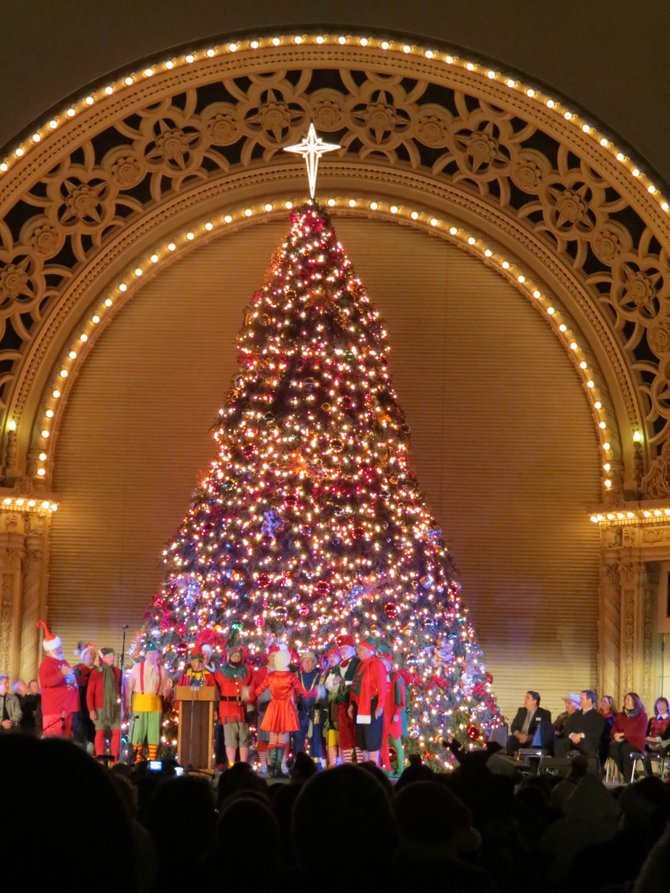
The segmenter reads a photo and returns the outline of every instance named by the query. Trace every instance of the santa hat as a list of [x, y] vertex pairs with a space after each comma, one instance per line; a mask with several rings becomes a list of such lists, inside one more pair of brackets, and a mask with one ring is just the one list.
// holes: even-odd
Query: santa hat
[[352, 636], [348, 634], [343, 634], [336, 637], [335, 641], [338, 648], [345, 646], [355, 647], [355, 642]]
[[96, 646], [92, 643], [88, 642], [84, 640], [80, 640], [77, 644], [76, 648], [74, 649], [73, 654], [77, 657], [83, 659], [84, 654], [91, 649], [95, 654]]
[[37, 621], [37, 627], [44, 630], [43, 646], [44, 650], [48, 652], [57, 650], [62, 647], [62, 641], [59, 636], [54, 636], [49, 630], [46, 623], [42, 620]]
[[113, 648], [105, 647], [106, 648], [101, 648], [98, 652], [100, 658], [102, 659], [106, 656], [110, 654], [116, 654], [115, 649]]

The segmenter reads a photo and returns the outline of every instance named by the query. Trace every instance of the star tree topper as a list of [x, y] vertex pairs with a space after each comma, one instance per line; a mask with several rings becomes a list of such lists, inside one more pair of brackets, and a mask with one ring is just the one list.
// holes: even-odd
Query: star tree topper
[[326, 153], [341, 148], [339, 144], [333, 144], [325, 143], [317, 134], [313, 123], [311, 123], [308, 131], [308, 135], [299, 143], [291, 146], [285, 147], [285, 151], [303, 155], [307, 168], [308, 177], [310, 192], [310, 198], [314, 201], [319, 158]]

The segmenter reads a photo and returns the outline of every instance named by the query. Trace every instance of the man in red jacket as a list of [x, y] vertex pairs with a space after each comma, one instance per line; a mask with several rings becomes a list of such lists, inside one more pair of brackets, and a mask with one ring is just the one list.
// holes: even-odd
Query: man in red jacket
[[79, 710], [79, 699], [78, 688], [73, 668], [64, 658], [61, 639], [51, 634], [45, 622], [40, 620], [37, 625], [44, 630], [43, 647], [46, 654], [39, 667], [38, 673], [41, 691], [44, 737], [57, 736], [72, 737], [72, 716]]
[[352, 704], [350, 708], [351, 714], [355, 716], [356, 728], [356, 743], [363, 761], [369, 760], [377, 764], [382, 740], [384, 707], [387, 697], [387, 671], [383, 662], [375, 656], [377, 644], [373, 637], [369, 636], [358, 643], [357, 653], [360, 661], [356, 670], [351, 690]]
[[122, 717], [121, 692], [121, 670], [115, 666], [115, 649], [102, 647], [99, 651], [101, 665], [91, 671], [87, 688], [87, 704], [89, 715], [95, 726], [95, 757], [100, 758], [106, 756], [106, 733], [111, 731], [111, 758], [113, 762], [118, 761], [120, 748], [120, 732]]

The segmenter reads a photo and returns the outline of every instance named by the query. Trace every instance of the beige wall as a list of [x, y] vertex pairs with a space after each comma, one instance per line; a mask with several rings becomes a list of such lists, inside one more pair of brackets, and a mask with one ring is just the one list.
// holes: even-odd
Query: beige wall
[[[493, 271], [441, 240], [391, 223], [335, 219], [338, 235], [389, 327], [396, 386], [411, 425], [418, 476], [461, 570], [464, 589], [503, 711], [511, 713], [528, 687], [540, 689], [547, 707], [556, 711], [565, 692], [596, 683], [598, 536], [585, 507], [599, 498], [598, 454], [593, 422], [578, 378], [566, 354], [533, 307]], [[242, 309], [263, 280], [272, 253], [289, 225], [264, 224], [221, 238], [183, 258], [140, 289], [96, 345], [73, 389], [59, 438], [54, 486], [63, 503], [53, 523], [49, 619], [70, 652], [79, 637], [119, 646], [122, 623], [137, 628], [161, 576], [160, 554], [184, 515], [199, 472], [205, 471], [215, 448], [207, 432], [225, 398], [235, 367], [234, 338], [241, 324]]]

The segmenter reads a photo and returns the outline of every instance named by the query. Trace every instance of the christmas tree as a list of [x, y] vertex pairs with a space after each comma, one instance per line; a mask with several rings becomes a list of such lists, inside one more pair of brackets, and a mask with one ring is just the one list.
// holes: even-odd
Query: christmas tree
[[290, 233], [273, 260], [265, 285], [250, 301], [238, 339], [239, 371], [213, 431], [219, 452], [194, 496], [188, 514], [164, 556], [166, 578], [148, 613], [144, 632], [158, 642], [176, 673], [190, 644], [207, 629], [216, 648], [244, 644], [251, 661], [274, 640], [321, 651], [341, 633], [373, 635], [389, 644], [408, 684], [408, 748], [440, 764], [447, 762], [441, 740], [451, 735], [473, 743], [501, 721], [491, 690], [492, 677], [486, 672], [441, 530], [427, 508], [411, 464], [408, 425], [392, 385], [386, 330], [336, 237], [328, 214], [313, 201], [292, 212]]

